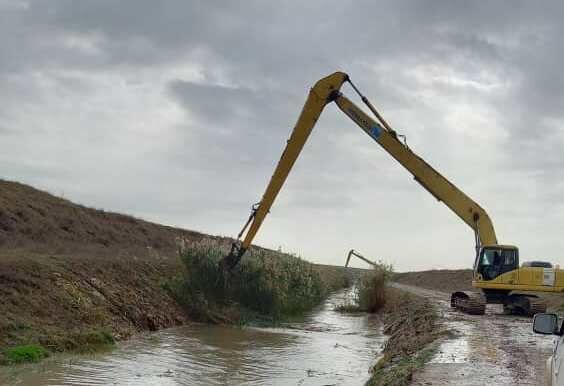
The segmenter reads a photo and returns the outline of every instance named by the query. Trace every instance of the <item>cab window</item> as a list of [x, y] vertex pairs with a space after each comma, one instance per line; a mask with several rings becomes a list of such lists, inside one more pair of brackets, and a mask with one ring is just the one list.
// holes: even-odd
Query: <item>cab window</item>
[[486, 280], [492, 280], [504, 273], [514, 270], [518, 264], [517, 249], [490, 248], [486, 248], [482, 250], [477, 271], [482, 274], [482, 277]]
[[509, 250], [505, 250], [504, 252], [503, 250], [504, 260], [504, 265], [508, 266], [512, 266], [515, 265], [515, 255], [514, 251]]

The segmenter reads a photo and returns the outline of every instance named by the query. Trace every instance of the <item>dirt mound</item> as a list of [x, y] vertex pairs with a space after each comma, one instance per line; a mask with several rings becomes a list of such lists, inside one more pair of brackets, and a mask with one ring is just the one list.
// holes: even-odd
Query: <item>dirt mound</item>
[[199, 233], [160, 225], [138, 219], [130, 216], [98, 210], [75, 204], [69, 201], [20, 183], [0, 180], [0, 249], [22, 249], [41, 252], [66, 253], [88, 252], [98, 255], [108, 252], [113, 256], [125, 255], [129, 256], [138, 255], [170, 254], [175, 252], [175, 237], [180, 236], [193, 240], [201, 239], [204, 235]]
[[421, 287], [449, 293], [458, 290], [472, 290], [472, 270], [468, 269], [463, 269], [459, 270], [434, 270], [415, 272], [396, 273], [393, 280], [399, 283]]
[[[2, 348], [20, 344], [38, 343], [53, 351], [78, 348], [110, 333], [116, 338], [125, 338], [137, 331], [154, 330], [185, 322], [188, 316], [172, 297], [168, 288], [172, 280], [183, 275], [184, 268], [178, 256], [177, 240], [194, 241], [223, 238], [152, 223], [129, 216], [86, 207], [19, 183], [0, 180], [0, 363], [2, 358]], [[326, 266], [316, 266], [324, 278], [343, 277], [339, 269]]]
[[198, 240], [208, 236], [195, 232], [159, 225], [128, 216], [85, 207], [19, 183], [0, 180], [0, 347], [29, 343], [40, 343], [54, 351], [72, 348], [102, 330], [109, 330], [118, 338], [127, 337], [136, 331], [156, 329], [181, 323], [186, 319], [184, 313], [167, 292], [165, 283], [183, 270], [177, 255], [177, 236], [187, 240]]

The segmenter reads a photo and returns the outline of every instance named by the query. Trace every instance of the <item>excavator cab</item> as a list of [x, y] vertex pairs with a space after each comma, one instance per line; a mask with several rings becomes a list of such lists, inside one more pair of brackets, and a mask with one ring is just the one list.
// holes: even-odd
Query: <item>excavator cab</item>
[[517, 248], [512, 246], [499, 246], [486, 246], [481, 248], [477, 264], [474, 270], [479, 279], [488, 281], [492, 280], [505, 273], [518, 269], [519, 265], [519, 252]]

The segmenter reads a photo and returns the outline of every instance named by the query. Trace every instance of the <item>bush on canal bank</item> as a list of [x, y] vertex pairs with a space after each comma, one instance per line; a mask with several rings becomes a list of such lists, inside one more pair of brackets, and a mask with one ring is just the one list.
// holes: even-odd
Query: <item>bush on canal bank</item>
[[360, 278], [357, 290], [357, 302], [361, 310], [372, 313], [376, 312], [382, 308], [386, 304], [387, 296], [387, 289], [386, 285], [394, 271], [391, 265], [380, 263], [369, 273]]
[[339, 312], [349, 313], [364, 312], [375, 313], [385, 306], [387, 298], [387, 284], [393, 273], [392, 266], [384, 263], [380, 263], [371, 270], [361, 276], [356, 283], [355, 292], [354, 303], [348, 303], [337, 306], [335, 310]]
[[22, 345], [9, 348], [5, 350], [0, 361], [1, 363], [6, 364], [17, 364], [31, 362], [38, 362], [42, 359], [49, 356], [48, 351], [40, 345], [32, 344], [27, 345]]
[[[321, 302], [331, 289], [333, 283], [324, 281], [318, 269], [312, 264], [292, 255], [268, 250], [252, 248], [248, 251], [237, 267], [227, 274], [217, 266], [230, 249], [229, 243], [213, 240], [204, 240], [187, 245], [181, 253], [181, 258], [185, 268], [184, 278], [172, 285], [173, 292], [178, 300], [187, 308], [191, 317], [201, 321], [221, 323], [243, 323], [251, 319], [262, 319], [266, 321], [276, 321], [288, 316], [299, 314], [310, 309]], [[344, 274], [338, 276], [333, 280], [345, 283]]]

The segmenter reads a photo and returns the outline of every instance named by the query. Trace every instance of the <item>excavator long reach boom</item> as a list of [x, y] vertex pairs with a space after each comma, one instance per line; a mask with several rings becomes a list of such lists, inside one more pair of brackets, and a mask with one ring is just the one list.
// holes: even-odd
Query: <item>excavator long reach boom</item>
[[[484, 245], [496, 245], [497, 241], [493, 225], [485, 210], [412, 151], [407, 145], [399, 140], [396, 133], [351, 82], [348, 75], [342, 72], [336, 72], [318, 81], [310, 91], [304, 106], [271, 179], [257, 207], [253, 209], [252, 214], [239, 235], [239, 239], [250, 226], [242, 242], [234, 244], [230, 254], [224, 260], [224, 265], [231, 268], [237, 265], [243, 255], [250, 246], [293, 166], [319, 117], [326, 105], [333, 102], [367, 134], [381, 146], [414, 176], [414, 179], [438, 200], [443, 202], [474, 230], [477, 247]], [[374, 120], [340, 92], [341, 86], [348, 81], [380, 122]]]
[[349, 263], [352, 256], [355, 256], [366, 263], [374, 267], [377, 267], [377, 264], [374, 262], [369, 260], [359, 253], [357, 252], [353, 249], [351, 249], [348, 253], [345, 265], [345, 268], [348, 268]]
[[[472, 287], [481, 289], [482, 293], [457, 291], [451, 295], [451, 306], [468, 313], [484, 314], [486, 303], [503, 304], [504, 311], [529, 315], [546, 310], [546, 303], [536, 295], [530, 293], [534, 291], [549, 292], [564, 292], [564, 271], [557, 268], [546, 262], [531, 262], [519, 267], [519, 250], [516, 246], [498, 244], [492, 221], [484, 209], [416, 154], [408, 147], [404, 137], [396, 133], [368, 100], [351, 81], [348, 75], [342, 72], [337, 72], [318, 81], [311, 90], [280, 160], [260, 202], [254, 206], [250, 217], [240, 233], [229, 254], [221, 261], [224, 268], [231, 269], [236, 266], [245, 252], [249, 248], [325, 106], [333, 102], [369, 136], [413, 175], [414, 179], [432, 195], [448, 207], [474, 231], [476, 252], [473, 269]], [[372, 118], [339, 91], [344, 83], [349, 83], [376, 119]], [[530, 292], [524, 295], [514, 291]]]

